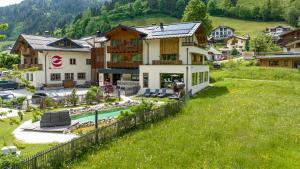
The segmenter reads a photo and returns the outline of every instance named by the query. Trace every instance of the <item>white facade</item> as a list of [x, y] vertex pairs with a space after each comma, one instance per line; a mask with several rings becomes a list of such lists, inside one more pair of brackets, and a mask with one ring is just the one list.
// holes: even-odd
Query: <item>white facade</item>
[[[73, 52], [51, 51], [44, 51], [42, 52], [38, 52], [38, 65], [42, 65], [42, 69], [34, 72], [25, 73], [24, 76], [27, 80], [31, 81], [32, 85], [36, 87], [41, 87], [45, 85], [62, 85], [64, 80], [66, 80], [65, 73], [73, 73], [73, 79], [77, 85], [84, 85], [87, 81], [91, 81], [91, 67], [90, 63], [91, 55], [89, 52]], [[61, 63], [62, 65], [56, 69], [52, 64], [52, 56], [58, 56], [62, 57]], [[60, 74], [60, 79], [53, 79], [50, 77], [54, 74]], [[76, 59], [75, 64], [70, 64], [70, 59]], [[24, 64], [24, 56], [21, 56], [21, 64]], [[80, 79], [77, 74], [85, 74], [85, 78], [81, 75]]]
[[227, 47], [229, 50], [238, 49], [236, 50], [241, 51], [245, 50], [247, 41], [247, 38], [239, 37], [235, 36], [227, 40]]
[[210, 36], [214, 38], [216, 40], [223, 40], [234, 35], [234, 29], [231, 28], [226, 26], [221, 26], [216, 28], [212, 31], [212, 32]]
[[[160, 60], [160, 39], [148, 40], [144, 41], [143, 48], [143, 60], [144, 64], [139, 67], [140, 71], [140, 75], [139, 80], [142, 91], [143, 93], [148, 87], [152, 92], [156, 89], [162, 89], [161, 82], [161, 74], [183, 74], [183, 81], [186, 86], [186, 91], [192, 91], [192, 95], [200, 91], [209, 85], [209, 79], [193, 86], [192, 81], [192, 74], [195, 73], [201, 73], [201, 72], [209, 74], [209, 66], [205, 65], [193, 65], [192, 60], [192, 54], [198, 54], [204, 56], [202, 62], [208, 57], [208, 51], [202, 48], [195, 46], [183, 46], [184, 38], [179, 38], [179, 58], [182, 62], [182, 65], [154, 65], [152, 64], [154, 60]], [[148, 85], [144, 86], [144, 74], [148, 74]], [[168, 94], [174, 91], [171, 89], [167, 89]], [[196, 44], [196, 38], [193, 38]]]
[[[152, 92], [156, 89], [160, 89], [165, 88], [161, 86], [161, 74], [183, 74], [183, 80], [187, 88], [186, 91], [191, 91], [193, 95], [194, 94], [195, 94], [203, 89], [209, 85], [209, 78], [207, 78], [207, 80], [204, 79], [204, 74], [202, 77], [203, 79], [201, 84], [200, 82], [200, 78], [199, 74], [207, 72], [208, 77], [209, 77], [209, 70], [209, 66], [203, 65], [141, 65], [140, 68], [140, 84], [143, 93], [148, 88], [150, 88]], [[145, 74], [148, 74], [148, 84], [146, 87], [143, 80]], [[193, 84], [193, 73], [196, 73], [197, 80], [197, 84]], [[172, 93], [173, 91], [170, 87], [168, 90], [167, 88], [167, 93]]]

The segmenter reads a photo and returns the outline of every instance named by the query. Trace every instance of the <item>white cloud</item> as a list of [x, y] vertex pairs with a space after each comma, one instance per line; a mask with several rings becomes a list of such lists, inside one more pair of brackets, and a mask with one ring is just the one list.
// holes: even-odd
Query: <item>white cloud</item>
[[0, 0], [0, 7], [6, 6], [19, 3], [23, 1], [24, 0]]

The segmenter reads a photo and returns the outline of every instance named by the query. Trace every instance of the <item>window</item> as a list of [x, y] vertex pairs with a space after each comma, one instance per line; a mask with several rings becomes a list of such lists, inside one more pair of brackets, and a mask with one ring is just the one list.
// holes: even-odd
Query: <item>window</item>
[[194, 86], [198, 84], [198, 77], [197, 73], [192, 73], [192, 86]]
[[91, 65], [91, 61], [92, 63], [91, 59], [86, 59], [86, 65]]
[[143, 60], [142, 54], [133, 54], [132, 59], [132, 61], [138, 61], [136, 62], [140, 61], [144, 61]]
[[177, 54], [162, 54], [160, 58], [160, 60], [167, 61], [174, 61], [178, 60]]
[[204, 75], [204, 81], [207, 82], [208, 82], [209, 76], [208, 72], [205, 72]]
[[29, 73], [26, 73], [26, 80], [29, 81], [29, 75], [30, 77]]
[[204, 73], [203, 72], [199, 72], [199, 84], [202, 84], [204, 81]]
[[216, 35], [219, 35], [219, 32], [216, 32]]
[[51, 81], [60, 81], [61, 79], [61, 74], [59, 73], [53, 73], [49, 76], [51, 76]]
[[114, 38], [111, 42], [111, 45], [114, 47], [120, 46], [121, 45], [121, 41], [120, 40], [116, 40]]
[[70, 65], [76, 65], [76, 59], [72, 58], [70, 60]]
[[[183, 42], [186, 43], [190, 43], [194, 42], [193, 37], [193, 36], [189, 37], [185, 37]], [[214, 34], [214, 33], [213, 32], [213, 34]]]
[[74, 73], [65, 73], [65, 80], [74, 80]]
[[269, 61], [269, 66], [279, 66], [279, 61], [277, 61], [271, 60], [273, 61]]
[[143, 88], [148, 88], [149, 86], [149, 74], [147, 73], [143, 73]]
[[134, 81], [139, 81], [139, 74], [132, 74], [131, 76], [131, 80]]
[[137, 46], [141, 45], [142, 41], [139, 39], [131, 39], [131, 45], [133, 46]]
[[111, 57], [113, 63], [114, 62], [119, 62], [123, 61], [123, 57], [121, 55], [117, 54], [112, 54], [112, 59]]
[[31, 73], [30, 76], [30, 81], [33, 82], [33, 73]]
[[166, 88], [173, 89], [173, 86], [174, 82], [180, 82], [184, 83], [184, 74], [178, 74], [174, 73], [176, 74], [165, 73], [161, 73], [160, 76], [160, 87], [162, 88]]
[[24, 64], [27, 64], [27, 59], [24, 59]]
[[85, 80], [86, 78], [86, 73], [78, 73], [77, 75], [77, 79], [80, 80]]

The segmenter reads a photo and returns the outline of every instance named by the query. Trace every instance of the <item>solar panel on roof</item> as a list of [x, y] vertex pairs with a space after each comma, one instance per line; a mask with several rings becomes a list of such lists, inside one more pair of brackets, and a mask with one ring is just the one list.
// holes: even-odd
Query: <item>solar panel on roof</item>
[[191, 31], [189, 30], [173, 30], [171, 31], [158, 31], [153, 33], [152, 35], [154, 36], [158, 36], [171, 35], [186, 34], [187, 34]]
[[[197, 24], [195, 23], [185, 23], [185, 24], [169, 25], [164, 26], [164, 31], [177, 30], [186, 30], [186, 29], [190, 30]], [[156, 31], [161, 30], [161, 29], [162, 28], [158, 27], [154, 30]]]

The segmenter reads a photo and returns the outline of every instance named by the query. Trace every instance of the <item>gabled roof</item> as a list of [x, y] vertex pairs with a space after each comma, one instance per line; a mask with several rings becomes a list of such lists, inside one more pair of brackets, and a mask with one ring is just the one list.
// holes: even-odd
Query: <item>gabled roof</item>
[[262, 56], [256, 58], [260, 59], [270, 59], [285, 58], [300, 58], [300, 53], [285, 53], [281, 54], [278, 54], [266, 56]]
[[222, 53], [216, 49], [212, 47], [210, 47], [208, 51], [209, 52], [210, 52], [216, 55], [221, 55]]
[[219, 26], [213, 29], [212, 31], [213, 31], [219, 28], [228, 28], [233, 30], [234, 32], [235, 30], [235, 29], [231, 27], [227, 26], [226, 26], [220, 25], [222, 26]]
[[113, 31], [119, 28], [121, 28], [130, 30], [135, 31], [142, 35], [145, 39], [161, 39], [166, 38], [185, 37], [189, 37], [193, 35], [201, 25], [201, 22], [188, 22], [184, 23], [166, 24], [161, 25], [141, 26], [136, 27], [132, 27], [121, 25], [118, 26], [114, 28], [110, 31], [105, 34], [108, 35]]
[[291, 33], [300, 31], [300, 28], [296, 29], [282, 33], [280, 36], [281, 37], [285, 36], [286, 35]]
[[243, 40], [247, 40], [251, 37], [247, 36], [248, 37], [242, 36], [234, 35], [229, 37], [228, 36], [227, 41], [233, 38], [242, 39]]
[[124, 25], [119, 24], [119, 25], [115, 27], [109, 31], [105, 33], [105, 37], [111, 36], [109, 35], [115, 31], [115, 30], [120, 29], [130, 30], [138, 33], [143, 36], [144, 36], [148, 35], [143, 32], [141, 32], [133, 27], [131, 27]]
[[90, 52], [91, 47], [86, 41], [80, 40], [75, 40], [67, 39], [74, 43], [78, 45], [78, 47], [76, 48], [71, 48], [61, 47], [50, 45], [61, 40], [63, 40], [67, 38], [60, 39], [52, 37], [40, 36], [35, 35], [31, 35], [21, 34], [15, 43], [11, 52], [13, 53], [16, 51], [17, 45], [18, 45], [22, 38], [26, 41], [31, 48], [35, 50], [52, 51], [61, 51], [80, 52]]

